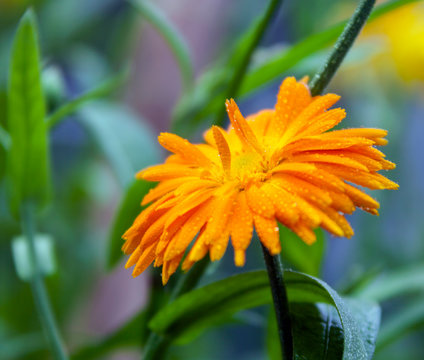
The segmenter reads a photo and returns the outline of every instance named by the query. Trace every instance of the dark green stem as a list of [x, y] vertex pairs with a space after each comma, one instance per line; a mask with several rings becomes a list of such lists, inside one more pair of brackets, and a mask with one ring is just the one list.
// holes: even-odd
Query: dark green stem
[[30, 282], [35, 304], [38, 312], [39, 317], [48, 340], [54, 359], [63, 360], [68, 359], [53, 313], [44, 284], [39, 261], [36, 253], [34, 216], [33, 207], [27, 203], [22, 209], [22, 230], [28, 244], [30, 260], [32, 264], [33, 272]]
[[[248, 68], [252, 55], [262, 38], [269, 24], [272, 17], [283, 1], [281, 0], [271, 0], [264, 14], [255, 27], [252, 34], [249, 33], [247, 39], [251, 39], [243, 54], [236, 54], [239, 58], [232, 77], [229, 83], [225, 96], [227, 99], [236, 97]], [[225, 109], [223, 105], [222, 111], [218, 111], [214, 124], [218, 126], [223, 126], [225, 119]]]
[[280, 342], [281, 347], [284, 360], [289, 360], [293, 359], [294, 352], [293, 351], [293, 340], [291, 327], [291, 323], [288, 300], [284, 280], [283, 269], [279, 255], [272, 256], [264, 246], [262, 245], [263, 254], [267, 269], [271, 290], [277, 322]]
[[[191, 270], [184, 276], [180, 278], [180, 280], [177, 284], [173, 290], [170, 299], [170, 303], [181, 295], [193, 289], [197, 284], [200, 279], [203, 275], [207, 268], [210, 262], [208, 258], [204, 258], [204, 259], [195, 264]], [[150, 333], [146, 343], [143, 360], [156, 360], [163, 359], [167, 351], [170, 344], [167, 339], [154, 333]]]
[[332, 52], [331, 53], [321, 69], [316, 74], [310, 83], [310, 89], [313, 96], [321, 94], [328, 84], [337, 70], [359, 33], [368, 18], [375, 3], [375, 0], [362, 0], [347, 24], [337, 41]]

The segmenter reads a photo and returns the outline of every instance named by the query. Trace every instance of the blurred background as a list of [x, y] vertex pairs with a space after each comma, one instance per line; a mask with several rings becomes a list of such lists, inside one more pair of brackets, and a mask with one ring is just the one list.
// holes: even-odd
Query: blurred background
[[[65, 102], [119, 75], [123, 80], [111, 94], [86, 104], [53, 128], [50, 140], [54, 188], [53, 202], [37, 221], [38, 232], [52, 236], [55, 246], [55, 270], [45, 280], [67, 345], [72, 353], [111, 334], [146, 305], [150, 287], [155, 284], [149, 271], [133, 280], [130, 270], [125, 270], [123, 258], [112, 267], [108, 265], [109, 235], [120, 200], [137, 170], [162, 160], [166, 154], [159, 149], [156, 139], [159, 132], [169, 130], [182, 96], [182, 83], [179, 68], [166, 42], [129, 2], [118, 0], [0, 0], [0, 122], [5, 125], [7, 73], [12, 41], [19, 20], [28, 6], [33, 6], [37, 15], [43, 63], [43, 83], [50, 113]], [[380, 127], [389, 130], [389, 145], [383, 150], [398, 167], [388, 175], [401, 186], [399, 190], [372, 193], [381, 203], [380, 217], [375, 217], [359, 211], [349, 218], [355, 230], [355, 236], [351, 240], [328, 237], [321, 278], [337, 289], [346, 289], [357, 279], [390, 271], [407, 265], [422, 264], [424, 259], [423, 185], [424, 165], [421, 144], [424, 133], [424, 7], [420, 1], [395, 9], [366, 26], [356, 44], [327, 90], [342, 95], [341, 106], [348, 111], [342, 127]], [[157, 5], [181, 33], [188, 45], [196, 78], [224, 62], [239, 38], [266, 7], [267, 2], [251, 0], [157, 0]], [[20, 233], [20, 227], [8, 213], [4, 185], [0, 187], [0, 359], [44, 359], [48, 356], [28, 284], [17, 278], [10, 241]], [[323, 0], [308, 2], [287, 0], [265, 34], [251, 66], [258, 66], [272, 55], [338, 23], [352, 14], [358, 1]], [[205, 333], [188, 346], [177, 347], [173, 357], [183, 359], [266, 359], [264, 327], [268, 309], [262, 308], [244, 314], [243, 319]], [[237, 98], [245, 115], [274, 105], [279, 83], [287, 75], [312, 76], [330, 50], [326, 47], [295, 63], [291, 67], [247, 96]], [[418, 329], [376, 352], [375, 359], [423, 359], [424, 332]], [[246, 268], [239, 270], [233, 265], [232, 250], [206, 275], [205, 282], [249, 269], [264, 268], [257, 244], [249, 248]], [[101, 355], [102, 359], [139, 359], [141, 350], [131, 344]], [[408, 297], [384, 303], [383, 318], [408, 304]], [[191, 140], [200, 141], [201, 134], [211, 123], [211, 117], [204, 117], [190, 132]], [[0, 171], [4, 172], [4, 152], [0, 156]]]

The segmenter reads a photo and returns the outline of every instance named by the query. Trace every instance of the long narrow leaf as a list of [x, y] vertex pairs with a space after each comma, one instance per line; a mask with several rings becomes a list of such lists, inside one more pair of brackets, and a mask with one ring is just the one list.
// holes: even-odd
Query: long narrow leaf
[[45, 121], [45, 101], [42, 89], [40, 71], [40, 60], [37, 30], [34, 13], [30, 10], [25, 13], [20, 22], [14, 41], [9, 73], [8, 100], [8, 127], [11, 139], [11, 146], [8, 159], [8, 171], [10, 188], [12, 212], [18, 216], [20, 204], [24, 201], [32, 201], [41, 206], [47, 202], [49, 195], [49, 171], [47, 127]]

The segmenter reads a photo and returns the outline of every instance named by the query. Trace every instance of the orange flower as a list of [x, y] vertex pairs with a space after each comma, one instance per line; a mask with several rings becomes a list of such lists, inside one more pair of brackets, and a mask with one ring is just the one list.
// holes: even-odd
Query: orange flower
[[275, 109], [262, 111], [245, 119], [233, 100], [227, 101], [226, 105], [231, 124], [227, 131], [214, 126], [205, 133], [206, 144], [193, 144], [175, 134], [163, 133], [159, 136], [159, 143], [172, 153], [162, 165], [153, 166], [138, 173], [137, 178], [160, 182], [145, 197], [142, 204], [152, 204], [142, 211], [124, 235], [123, 252], [131, 255], [125, 267], [135, 266], [132, 276], [139, 276], [154, 260], [154, 266], [163, 266], [162, 277], [164, 285], [178, 267], [187, 249], [192, 245], [181, 267], [185, 271], [209, 252], [212, 261], [219, 260], [225, 253], [230, 236], [235, 253], [235, 264], [242, 267], [245, 262], [245, 250], [250, 245], [254, 227], [263, 245], [272, 253], [277, 255], [281, 250], [277, 221], [288, 227], [309, 245], [315, 241], [314, 228], [320, 227], [337, 236], [352, 237], [353, 231], [343, 214], [350, 214], [358, 207], [377, 216], [379, 203], [350, 183], [373, 189], [397, 189], [398, 185], [376, 172], [380, 170], [394, 169], [395, 165], [384, 159], [385, 155], [373, 146], [387, 144], [385, 130], [364, 128], [327, 131], [337, 125], [346, 116], [342, 108], [328, 110], [340, 97], [334, 94], [312, 97], [306, 84], [289, 77], [284, 80], [279, 92]]

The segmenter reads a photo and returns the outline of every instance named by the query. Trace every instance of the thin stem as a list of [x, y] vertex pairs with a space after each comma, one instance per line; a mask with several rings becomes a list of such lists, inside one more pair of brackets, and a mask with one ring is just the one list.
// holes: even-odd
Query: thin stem
[[313, 96], [320, 94], [328, 84], [337, 70], [369, 16], [376, 0], [362, 0], [347, 24], [337, 41], [332, 52], [331, 53], [321, 69], [316, 73], [310, 84], [310, 89]]
[[[243, 46], [245, 42], [249, 41], [245, 48], [244, 53], [240, 54], [236, 53], [236, 55], [239, 59], [225, 94], [225, 98], [232, 98], [236, 97], [248, 68], [252, 55], [263, 36], [269, 24], [272, 17], [284, 0], [271, 0], [264, 14], [257, 23], [252, 32], [249, 32], [241, 45]], [[223, 126], [225, 118], [225, 111], [223, 106], [222, 110], [218, 112], [214, 124], [218, 126]], [[235, 49], [238, 53], [239, 48]]]
[[25, 204], [22, 209], [22, 229], [28, 244], [29, 252], [33, 270], [33, 275], [30, 282], [35, 304], [38, 312], [39, 317], [51, 348], [51, 351], [55, 359], [62, 360], [68, 359], [53, 313], [44, 284], [39, 261], [37, 257], [35, 242], [35, 226], [33, 216], [34, 215], [32, 206], [29, 204]]
[[270, 284], [276, 316], [279, 334], [281, 349], [282, 349], [283, 359], [288, 360], [293, 359], [293, 340], [291, 326], [291, 322], [289, 310], [289, 305], [283, 275], [283, 269], [279, 255], [272, 256], [265, 247], [261, 244], [269, 278]]
[[[204, 259], [195, 264], [191, 270], [185, 276], [181, 277], [179, 281], [173, 290], [169, 301], [171, 302], [177, 298], [181, 295], [193, 289], [197, 284], [200, 279], [203, 275], [207, 268], [210, 262], [208, 258], [204, 258]], [[144, 356], [143, 359], [146, 360], [156, 360], [163, 359], [167, 351], [170, 344], [167, 339], [152, 332], [149, 336], [146, 343]]]

